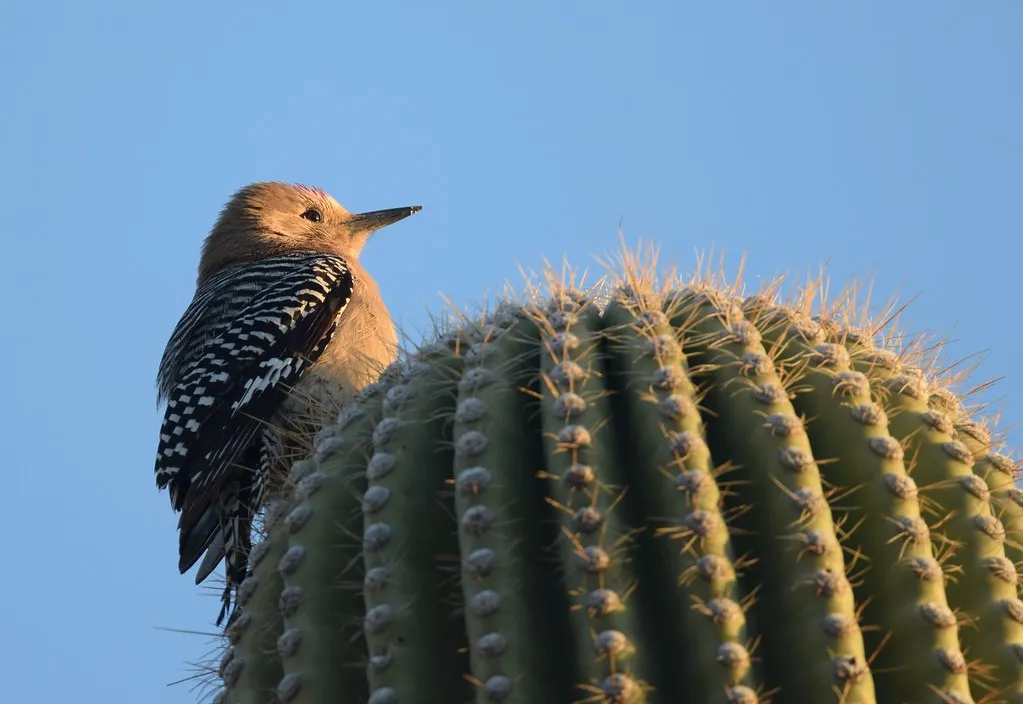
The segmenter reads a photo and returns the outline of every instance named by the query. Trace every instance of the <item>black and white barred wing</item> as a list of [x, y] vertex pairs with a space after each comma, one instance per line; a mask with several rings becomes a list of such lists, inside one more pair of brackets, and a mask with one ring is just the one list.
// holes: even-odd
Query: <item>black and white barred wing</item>
[[[352, 297], [353, 279], [342, 257], [325, 254], [288, 254], [252, 263], [209, 282], [210, 290], [199, 291], [175, 332], [182, 346], [161, 430], [155, 470], [158, 487], [169, 487], [173, 507], [181, 512], [181, 572], [192, 566], [212, 538], [217, 527], [201, 520], [219, 502], [221, 489], [229, 482], [243, 482], [237, 462], [258, 436], [307, 367], [316, 360], [335, 331], [337, 322]], [[201, 522], [203, 535], [190, 534]]]
[[245, 266], [228, 269], [214, 276], [197, 290], [190, 304], [177, 323], [167, 344], [159, 366], [158, 377], [159, 400], [168, 400], [175, 387], [180, 380], [180, 372], [203, 354], [207, 343], [215, 337], [223, 333], [242, 314], [244, 309], [266, 286], [267, 282], [284, 275], [294, 264], [294, 257], [280, 258], [276, 265], [268, 262], [266, 266]]

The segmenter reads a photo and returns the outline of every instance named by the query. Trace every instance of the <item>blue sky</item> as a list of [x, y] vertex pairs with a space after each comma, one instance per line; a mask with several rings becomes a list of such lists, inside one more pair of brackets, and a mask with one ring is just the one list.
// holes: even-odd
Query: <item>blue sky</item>
[[[423, 213], [377, 235], [365, 255], [397, 317], [415, 334], [442, 305], [441, 293], [459, 302], [476, 301], [545, 256], [586, 265], [617, 246], [620, 221], [627, 237], [653, 239], [666, 257], [690, 268], [696, 250], [724, 246], [731, 268], [748, 252], [747, 277], [814, 271], [826, 260], [835, 283], [870, 273], [878, 296], [921, 294], [906, 318], [912, 328], [952, 334], [952, 356], [990, 349], [980, 377], [1004, 376], [992, 398], [1021, 396], [1023, 378], [1012, 351], [1023, 344], [1017, 298], [1023, 224], [1023, 43], [1023, 5], [1015, 0], [862, 2], [506, 2], [244, 3], [0, 2], [0, 78], [5, 98], [0, 115], [0, 179], [5, 245], [0, 292], [9, 307], [0, 352], [7, 401], [0, 409], [8, 492], [1, 521], [6, 544], [0, 674], [7, 700], [46, 703], [75, 699], [164, 703], [197, 701], [187, 685], [167, 687], [208, 651], [210, 638], [161, 629], [210, 631], [217, 597], [177, 574], [175, 520], [151, 473], [159, 422], [154, 379], [161, 348], [191, 296], [199, 246], [223, 202], [242, 184], [267, 179], [300, 181], [324, 187], [354, 211], [423, 203]], [[1002, 400], [1003, 418], [1016, 441], [1023, 405]]]

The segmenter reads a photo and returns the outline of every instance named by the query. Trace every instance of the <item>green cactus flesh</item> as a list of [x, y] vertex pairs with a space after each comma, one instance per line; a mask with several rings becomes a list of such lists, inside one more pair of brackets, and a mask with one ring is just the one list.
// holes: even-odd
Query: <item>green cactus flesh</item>
[[1015, 468], [954, 395], [869, 336], [761, 295], [746, 298], [700, 283], [667, 293], [624, 286], [598, 306], [591, 295], [560, 286], [540, 302], [511, 303], [453, 330], [396, 365], [316, 437], [316, 454], [297, 463], [252, 556], [251, 575], [242, 586], [222, 665], [220, 701], [235, 704], [423, 704], [446, 702], [678, 704], [1023, 702], [1023, 603], [1017, 597], [1016, 561], [1022, 559], [1023, 503], [1013, 483]]

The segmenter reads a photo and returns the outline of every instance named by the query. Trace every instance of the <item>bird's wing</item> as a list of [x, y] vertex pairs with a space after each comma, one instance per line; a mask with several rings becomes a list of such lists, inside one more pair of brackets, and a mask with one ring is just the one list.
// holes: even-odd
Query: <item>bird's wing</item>
[[[206, 305], [217, 309], [214, 323], [200, 330], [196, 322], [191, 325], [192, 335], [204, 335], [198, 352], [191, 353], [170, 393], [161, 432], [155, 469], [158, 487], [170, 486], [172, 506], [181, 512], [182, 572], [193, 565], [213, 535], [189, 535], [217, 500], [224, 482], [239, 478], [236, 463], [306, 369], [322, 353], [353, 293], [353, 278], [343, 259], [335, 254], [282, 255], [248, 265], [232, 279], [218, 281], [214, 293], [205, 295]], [[201, 310], [193, 315], [197, 322], [204, 316]]]
[[[239, 314], [243, 304], [256, 296], [263, 288], [269, 278], [273, 276], [272, 265], [258, 267], [246, 266], [228, 268], [213, 277], [197, 289], [192, 300], [176, 325], [166, 346], [160, 362], [157, 378], [158, 390], [158, 401], [167, 400], [180, 380], [180, 372], [195, 361], [204, 349], [205, 343], [224, 331], [223, 327]], [[282, 261], [279, 265], [282, 273], [290, 263]]]

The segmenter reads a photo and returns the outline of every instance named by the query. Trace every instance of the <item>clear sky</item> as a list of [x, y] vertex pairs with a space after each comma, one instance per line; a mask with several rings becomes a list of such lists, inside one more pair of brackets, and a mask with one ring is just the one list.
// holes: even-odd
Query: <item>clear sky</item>
[[[422, 203], [423, 213], [377, 235], [365, 255], [396, 315], [415, 335], [446, 297], [471, 303], [546, 256], [585, 265], [617, 246], [620, 221], [627, 237], [656, 240], [667, 257], [689, 268], [696, 250], [724, 246], [731, 268], [748, 251], [748, 277], [815, 271], [825, 261], [835, 282], [870, 273], [877, 296], [922, 294], [907, 314], [910, 325], [954, 336], [953, 357], [990, 349], [980, 377], [1006, 376], [991, 398], [1023, 395], [1023, 376], [1014, 350], [1023, 344], [1018, 297], [1023, 226], [1023, 4], [1017, 0], [860, 2], [779, 1], [717, 2], [562, 0], [399, 2], [4, 2], [0, 3], [0, 203], [4, 243], [0, 292], [7, 306], [0, 353], [6, 402], [0, 408], [5, 483], [0, 676], [5, 700], [45, 704], [70, 701], [194, 702], [201, 694], [175, 682], [209, 651], [210, 637], [164, 630], [210, 631], [217, 598], [177, 573], [175, 518], [152, 476], [159, 420], [153, 380], [164, 343], [192, 294], [199, 245], [223, 203], [240, 185], [260, 179], [291, 180], [322, 186], [354, 211]], [[1022, 403], [1002, 400], [1005, 424], [1019, 426]]]

